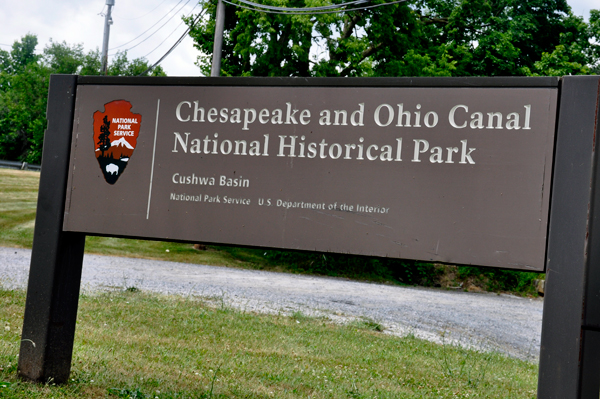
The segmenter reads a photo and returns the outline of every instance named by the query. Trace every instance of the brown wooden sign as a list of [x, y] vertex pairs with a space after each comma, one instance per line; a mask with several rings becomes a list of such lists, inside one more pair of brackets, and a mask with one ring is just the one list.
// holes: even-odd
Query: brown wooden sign
[[63, 230], [83, 233], [347, 253], [543, 271], [544, 267], [558, 89], [554, 87], [523, 88], [513, 87], [383, 87], [144, 86], [79, 84], [77, 89]]
[[581, 76], [526, 78], [131, 78], [51, 76], [38, 203], [18, 369], [21, 377], [40, 382], [66, 383], [69, 378], [86, 235], [103, 235], [325, 251], [418, 259], [546, 272], [546, 291], [541, 342], [538, 397], [545, 399], [597, 399], [600, 388], [600, 231], [600, 160], [600, 110], [600, 76]]

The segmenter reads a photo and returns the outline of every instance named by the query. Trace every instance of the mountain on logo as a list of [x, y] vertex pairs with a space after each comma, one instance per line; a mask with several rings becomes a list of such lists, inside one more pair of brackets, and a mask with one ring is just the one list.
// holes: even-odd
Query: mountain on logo
[[121, 137], [119, 140], [111, 142], [111, 147], [117, 146], [124, 147], [128, 148], [128, 149], [132, 150], [135, 148], [129, 144], [125, 138], [126, 137]]

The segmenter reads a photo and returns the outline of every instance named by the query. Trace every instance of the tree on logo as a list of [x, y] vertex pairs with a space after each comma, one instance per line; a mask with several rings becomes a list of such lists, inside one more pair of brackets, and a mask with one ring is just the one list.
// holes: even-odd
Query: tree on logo
[[104, 124], [100, 127], [101, 132], [98, 143], [100, 151], [102, 152], [102, 157], [104, 157], [104, 152], [110, 148], [111, 146], [110, 137], [109, 139], [110, 131], [109, 132], [110, 123], [105, 115], [103, 119]]

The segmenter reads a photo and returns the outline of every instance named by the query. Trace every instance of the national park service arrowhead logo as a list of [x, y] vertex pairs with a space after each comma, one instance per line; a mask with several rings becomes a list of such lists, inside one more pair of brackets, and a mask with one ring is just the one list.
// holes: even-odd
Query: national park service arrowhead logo
[[134, 151], [136, 146], [141, 124], [141, 115], [132, 113], [131, 111], [132, 106], [130, 102], [123, 100], [116, 100], [105, 104], [105, 112], [97, 111], [93, 113], [93, 127], [95, 154], [105, 179], [107, 183], [114, 184], [125, 169]]

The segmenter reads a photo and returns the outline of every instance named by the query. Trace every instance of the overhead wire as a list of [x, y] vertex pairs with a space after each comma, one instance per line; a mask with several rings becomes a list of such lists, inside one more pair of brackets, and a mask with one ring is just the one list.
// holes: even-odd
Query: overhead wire
[[252, 2], [247, 0], [238, 0], [242, 3], [249, 5], [271, 10], [278, 11], [301, 11], [305, 12], [310, 11], [318, 11], [341, 8], [350, 5], [360, 4], [365, 3], [369, 3], [371, 0], [356, 0], [343, 3], [339, 4], [333, 4], [325, 6], [294, 8], [282, 7], [266, 5], [261, 4]]
[[[139, 35], [133, 39], [125, 43], [108, 50], [114, 50], [124, 46], [136, 40], [141, 37], [155, 26], [165, 18], [180, 4], [185, 0], [180, 0], [173, 8], [155, 23], [146, 30]], [[184, 7], [192, 0], [187, 0], [185, 4], [176, 12], [160, 27], [153, 33], [144, 40], [145, 41], [159, 30], [179, 12]], [[128, 49], [129, 50], [139, 45], [143, 41]]]
[[117, 18], [119, 19], [130, 20], [134, 20], [142, 18], [150, 14], [157, 9], [168, 0], [163, 0], [162, 2], [158, 4], [155, 8], [143, 15], [138, 17], [132, 18], [127, 18], [112, 14]]
[[[172, 32], [168, 35], [153, 49], [150, 52], [143, 56], [143, 58], [145, 58], [152, 53], [162, 45], [169, 37], [175, 33], [184, 22], [183, 19]], [[192, 14], [194, 10], [199, 4], [200, 3], [197, 3], [188, 14], [186, 17], [188, 17]]]
[[[302, 15], [327, 14], [362, 10], [406, 2], [407, 0], [397, 0], [389, 2], [360, 7], [345, 9], [341, 8], [346, 6], [346, 3], [339, 4], [337, 9], [333, 10], [314, 11], [302, 12], [295, 11], [291, 12], [281, 11], [276, 11], [268, 9], [262, 9], [263, 5], [245, 0], [242, 2], [247, 4], [250, 3], [253, 7], [235, 3], [229, 0], [221, 0], [224, 2], [233, 6], [242, 8], [254, 11], [275, 14]], [[316, 8], [307, 8], [304, 10], [312, 10]], [[348, 2], [352, 4], [356, 2]], [[243, 0], [236, 0], [239, 1]]]
[[153, 69], [169, 55], [183, 40], [189, 32], [195, 25], [204, 14], [207, 11], [205, 7], [199, 14], [197, 18], [193, 22], [186, 30], [169, 50], [156, 62], [145, 71], [137, 76], [144, 76]]

